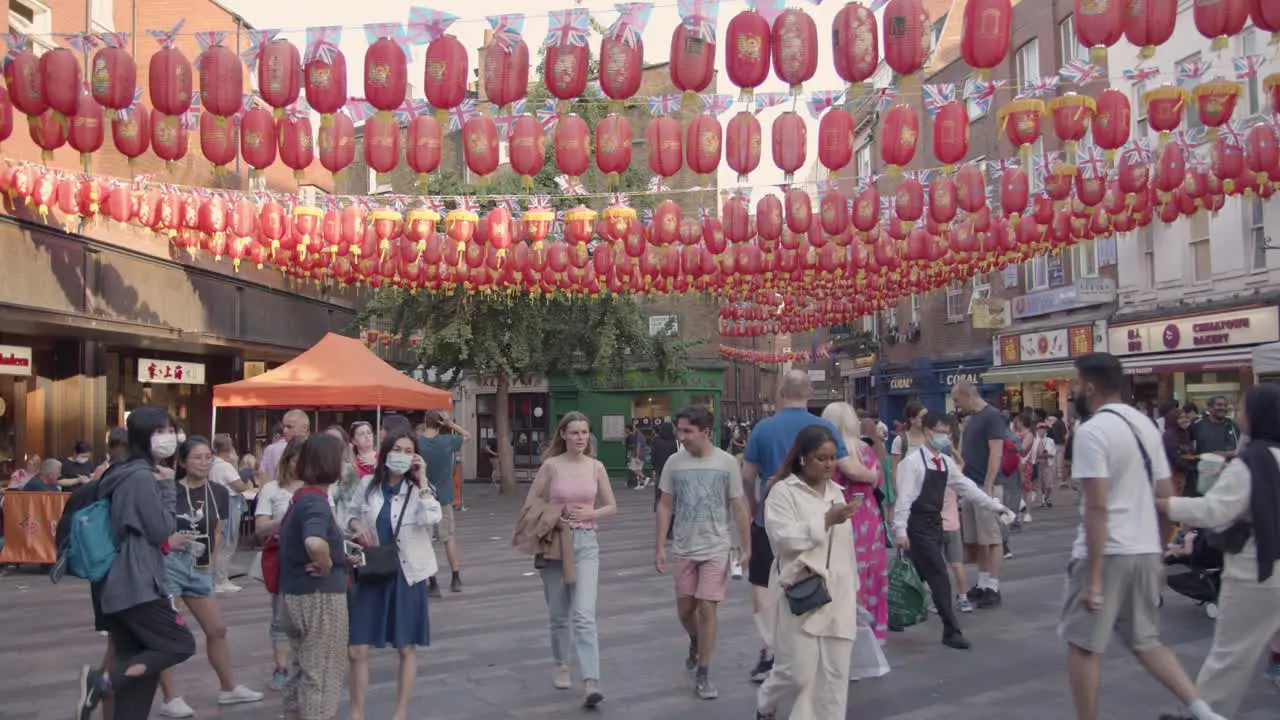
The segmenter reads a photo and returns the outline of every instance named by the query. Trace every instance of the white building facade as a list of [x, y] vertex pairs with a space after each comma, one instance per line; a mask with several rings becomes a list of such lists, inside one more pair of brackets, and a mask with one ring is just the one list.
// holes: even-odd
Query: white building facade
[[[1219, 213], [1201, 212], [1166, 226], [1157, 220], [1148, 227], [1121, 237], [1118, 243], [1118, 310], [1108, 330], [1110, 351], [1120, 356], [1132, 378], [1134, 399], [1152, 402], [1167, 400], [1200, 402], [1222, 393], [1233, 403], [1252, 377], [1249, 365], [1251, 347], [1280, 339], [1276, 303], [1280, 290], [1280, 201], [1239, 196], [1229, 197]], [[1133, 105], [1133, 139], [1146, 139], [1155, 152], [1159, 135], [1149, 129], [1142, 94], [1160, 85], [1178, 83], [1191, 92], [1199, 82], [1236, 78], [1233, 58], [1260, 54], [1267, 60], [1256, 77], [1241, 79], [1244, 89], [1232, 119], [1246, 130], [1265, 112], [1270, 112], [1262, 86], [1262, 77], [1280, 67], [1278, 46], [1267, 46], [1269, 35], [1250, 26], [1220, 53], [1195, 28], [1190, 0], [1181, 0], [1174, 36], [1145, 61], [1138, 57], [1139, 48], [1122, 41], [1109, 51], [1110, 86], [1128, 92]], [[1210, 143], [1192, 105], [1183, 123], [1207, 167]], [[1158, 68], [1160, 75], [1136, 84], [1124, 76], [1125, 69]], [[1212, 64], [1199, 78], [1179, 77], [1178, 66], [1195, 67], [1195, 61]], [[1268, 251], [1273, 241], [1279, 250]]]

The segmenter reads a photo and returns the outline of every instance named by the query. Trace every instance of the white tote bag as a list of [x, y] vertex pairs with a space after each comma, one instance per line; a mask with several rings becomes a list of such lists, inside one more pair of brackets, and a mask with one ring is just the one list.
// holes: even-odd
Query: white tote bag
[[890, 666], [871, 626], [872, 618], [862, 607], [858, 608], [859, 622], [855, 639], [852, 647], [849, 676], [851, 681], [880, 677], [890, 673]]

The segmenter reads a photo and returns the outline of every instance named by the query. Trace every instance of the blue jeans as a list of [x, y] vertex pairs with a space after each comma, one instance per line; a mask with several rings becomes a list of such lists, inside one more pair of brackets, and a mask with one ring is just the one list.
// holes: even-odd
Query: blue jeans
[[223, 519], [221, 523], [222, 529], [220, 539], [219, 551], [214, 561], [214, 578], [215, 586], [229, 582], [229, 576], [230, 564], [234, 556], [240, 538], [240, 527], [244, 512], [248, 508], [244, 498], [238, 495], [231, 495], [229, 505], [229, 517]]
[[596, 616], [599, 570], [599, 548], [595, 530], [573, 530], [573, 568], [577, 579], [574, 585], [565, 584], [562, 563], [552, 560], [540, 571], [550, 618], [549, 622], [553, 659], [557, 665], [568, 665], [571, 646], [578, 662], [582, 680], [599, 680], [599, 652]]

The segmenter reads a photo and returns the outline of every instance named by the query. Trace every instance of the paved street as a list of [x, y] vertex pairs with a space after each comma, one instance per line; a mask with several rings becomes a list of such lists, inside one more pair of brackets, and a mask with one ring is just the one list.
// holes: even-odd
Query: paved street
[[[1076, 519], [1074, 506], [1036, 512], [1033, 523], [1013, 542], [1017, 556], [1006, 564], [1003, 608], [963, 618], [975, 648], [965, 653], [942, 647], [937, 622], [889, 638], [890, 676], [851, 685], [849, 718], [874, 720], [1071, 718], [1063, 652], [1054, 632], [1067, 550]], [[488, 488], [468, 487], [469, 510], [457, 520], [466, 565], [466, 592], [432, 603], [433, 646], [422, 651], [412, 719], [443, 720], [559, 719], [587, 714], [577, 708], [578, 693], [552, 690], [542, 587], [528, 560], [507, 548], [518, 499], [497, 499]], [[608, 697], [599, 717], [632, 720], [673, 717], [724, 720], [752, 717], [754, 694], [744, 675], [755, 659], [756, 643], [746, 583], [735, 583], [721, 613], [721, 641], [713, 672], [722, 693], [716, 702], [697, 701], [682, 662], [687, 645], [674, 614], [670, 579], [656, 577], [651, 567], [652, 534], [651, 493], [619, 490], [620, 515], [601, 529], [602, 567], [599, 611], [604, 687]], [[42, 574], [23, 571], [0, 579], [0, 720], [68, 720], [74, 703], [73, 676], [78, 665], [99, 660], [104, 640], [93, 632], [86, 587], [73, 579], [53, 587]], [[232, 653], [243, 682], [260, 689], [270, 668], [268, 600], [261, 586], [245, 579], [246, 591], [220, 599], [229, 622]], [[1175, 707], [1168, 696], [1122, 651], [1114, 648], [1104, 660], [1104, 718], [1138, 720]], [[262, 720], [279, 718], [279, 700], [273, 695], [261, 704], [219, 711], [215, 703], [216, 683], [202, 652], [176, 671], [183, 694], [201, 716]], [[1164, 611], [1164, 637], [1194, 672], [1208, 649], [1212, 623], [1188, 601], [1174, 595]], [[389, 650], [375, 653], [368, 719], [388, 719], [395, 687], [395, 654]], [[1280, 691], [1265, 682], [1260, 671], [1238, 720], [1280, 717]]]

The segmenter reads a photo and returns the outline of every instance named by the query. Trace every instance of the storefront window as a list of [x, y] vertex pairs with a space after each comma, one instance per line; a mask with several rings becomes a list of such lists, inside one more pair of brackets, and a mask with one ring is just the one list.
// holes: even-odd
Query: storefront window
[[[655, 395], [635, 399], [633, 403], [632, 418], [637, 419], [645, 418], [651, 421], [668, 417], [674, 414], [668, 397], [664, 395]], [[710, 402], [708, 398], [707, 405], [710, 409]]]
[[1232, 372], [1190, 372], [1175, 374], [1174, 383], [1175, 394], [1196, 405], [1203, 411], [1211, 398], [1221, 395], [1226, 397], [1229, 405], [1229, 414], [1233, 415], [1241, 393], [1239, 374]]

